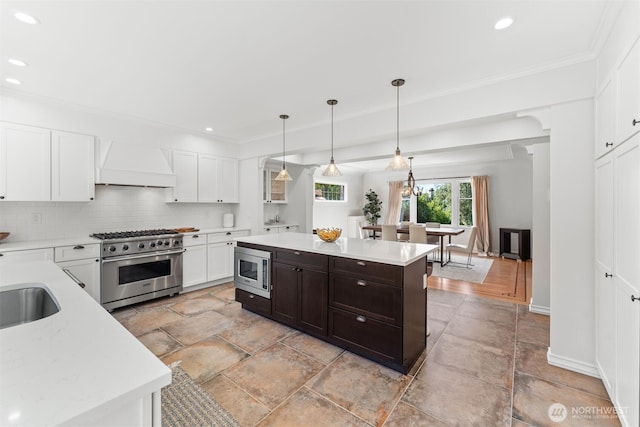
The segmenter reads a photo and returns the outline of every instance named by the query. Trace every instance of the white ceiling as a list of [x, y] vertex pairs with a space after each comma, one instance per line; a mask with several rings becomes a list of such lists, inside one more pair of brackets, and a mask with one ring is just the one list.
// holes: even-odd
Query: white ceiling
[[[332, 98], [340, 100], [334, 111], [337, 120], [395, 107], [396, 93], [390, 83], [395, 77], [407, 80], [401, 91], [401, 104], [415, 102], [453, 89], [535, 69], [593, 57], [608, 0], [560, 1], [556, 0], [466, 1], [203, 1], [4, 1], [0, 3], [0, 40], [2, 87], [204, 134], [204, 128], [210, 126], [216, 138], [241, 144], [281, 132], [280, 114], [289, 113], [288, 127], [297, 128], [328, 124], [330, 110], [325, 100]], [[28, 12], [40, 20], [40, 25], [26, 25], [13, 18], [14, 11]], [[499, 32], [492, 27], [497, 19], [507, 15], [515, 17], [515, 25]], [[6, 62], [12, 56], [30, 64], [20, 69]], [[16, 77], [24, 83], [17, 87], [4, 82], [5, 77]]]

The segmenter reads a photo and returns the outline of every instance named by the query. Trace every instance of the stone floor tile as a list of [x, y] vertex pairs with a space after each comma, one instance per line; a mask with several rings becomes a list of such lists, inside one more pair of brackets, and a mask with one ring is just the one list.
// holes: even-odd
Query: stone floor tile
[[219, 313], [231, 319], [235, 322], [237, 326], [254, 322], [261, 319], [265, 319], [264, 317], [242, 308], [241, 304], [237, 303], [230, 303], [222, 308], [215, 310]]
[[[620, 423], [616, 416], [606, 415], [611, 413], [614, 409], [610, 401], [601, 398], [566, 386], [516, 372], [514, 386], [513, 417], [529, 424], [541, 427], [569, 426], [582, 427], [596, 426], [600, 427], [609, 426], [619, 426]], [[563, 419], [559, 418], [552, 421], [552, 416], [562, 417], [563, 413], [567, 416]], [[599, 411], [602, 415], [594, 415], [594, 411]], [[556, 406], [550, 409], [552, 405]], [[585, 411], [589, 411], [588, 415]]]
[[518, 322], [534, 323], [543, 326], [550, 327], [550, 316], [532, 312], [529, 309], [527, 305], [518, 305]]
[[190, 316], [200, 314], [207, 311], [221, 309], [229, 303], [216, 297], [211, 294], [204, 295], [194, 298], [185, 299], [171, 306], [171, 310], [185, 316]]
[[217, 286], [215, 292], [214, 290], [214, 295], [219, 298], [223, 300], [231, 302], [235, 300], [235, 288], [232, 282], [231, 283], [224, 285]]
[[458, 307], [434, 302], [428, 301], [427, 306], [427, 316], [428, 320], [437, 320], [443, 322], [449, 322], [455, 313]]
[[269, 347], [295, 331], [291, 328], [265, 318], [261, 318], [253, 322], [229, 328], [219, 333], [220, 336], [248, 352], [254, 354], [258, 351]]
[[260, 427], [278, 427], [289, 426], [322, 427], [334, 426], [347, 427], [370, 427], [367, 423], [340, 407], [326, 399], [314, 393], [305, 387], [303, 387], [298, 391], [257, 425]]
[[156, 329], [160, 328], [169, 323], [181, 320], [183, 317], [165, 307], [158, 307], [153, 309], [149, 309], [144, 311], [138, 311], [134, 314], [123, 319], [121, 323], [126, 328], [134, 335], [137, 336], [143, 335]]
[[206, 312], [198, 315], [187, 317], [183, 317], [179, 320], [165, 325], [161, 328], [184, 345], [189, 345], [195, 343], [219, 333], [234, 326], [234, 321], [216, 312]]
[[301, 332], [296, 332], [279, 341], [282, 343], [295, 349], [300, 352], [312, 357], [326, 365], [336, 359], [336, 358], [345, 351], [340, 348], [303, 333]]
[[215, 287], [207, 287], [202, 289], [194, 290], [190, 290], [182, 293], [181, 296], [185, 298], [186, 299], [199, 298], [199, 297], [211, 295], [214, 291]]
[[450, 425], [439, 420], [401, 401], [398, 404], [383, 426], [387, 427], [449, 427]]
[[402, 401], [446, 423], [458, 426], [509, 426], [511, 418], [511, 391], [505, 388], [492, 385], [472, 376], [462, 373], [459, 369], [447, 367], [428, 360], [416, 377], [403, 397]]
[[400, 373], [348, 352], [344, 352], [341, 356], [307, 384], [309, 388], [350, 411], [371, 424], [378, 425], [382, 424], [389, 414], [409, 383], [411, 378]]
[[508, 351], [512, 356], [515, 348], [515, 336], [516, 332], [514, 327], [490, 321], [470, 318], [470, 317], [456, 315], [449, 323], [446, 332], [448, 334], [478, 342], [482, 344]]
[[511, 427], [536, 427], [531, 425], [520, 420], [513, 418], [512, 417], [511, 423]]
[[122, 324], [125, 320], [133, 316], [138, 312], [134, 308], [130, 306], [126, 307], [122, 308], [116, 309], [111, 313], [113, 317], [117, 320]]
[[516, 340], [519, 342], [527, 342], [548, 347], [550, 344], [550, 329], [548, 325], [528, 322], [522, 322], [518, 321]]
[[605, 399], [609, 398], [603, 383], [600, 379], [578, 373], [550, 365], [547, 361], [547, 347], [523, 342], [517, 344], [516, 360], [515, 365], [516, 372], [520, 372], [556, 383], [558, 383], [599, 396]]
[[166, 356], [161, 359], [167, 365], [177, 361], [181, 361], [180, 366], [193, 379], [197, 382], [204, 382], [220, 372], [246, 358], [250, 356], [247, 353], [218, 337], [211, 337], [211, 338], [183, 348]]
[[465, 299], [465, 295], [463, 294], [447, 291], [442, 290], [438, 289], [428, 288], [427, 291], [427, 300], [431, 302], [435, 302], [446, 305], [457, 306], [461, 304]]
[[447, 322], [443, 322], [435, 319], [427, 319], [427, 326], [430, 334], [427, 338], [427, 354], [429, 354], [439, 339], [441, 335], [447, 326]]
[[224, 375], [265, 405], [271, 409], [277, 406], [306, 382], [320, 371], [324, 366], [319, 362], [282, 344], [277, 343], [225, 371]]
[[514, 327], [516, 323], [516, 315], [517, 311], [516, 304], [510, 303], [502, 303], [502, 302], [467, 296], [464, 302], [458, 308], [456, 314], [476, 319], [492, 321], [498, 323], [508, 326]]
[[241, 426], [254, 426], [270, 412], [268, 408], [260, 403], [222, 374], [221, 374], [202, 384], [202, 387], [219, 403], [239, 422]]
[[181, 344], [171, 337], [165, 332], [161, 330], [156, 330], [149, 333], [139, 336], [138, 339], [151, 351], [157, 356], [160, 357], [183, 347]]
[[480, 343], [451, 335], [445, 332], [427, 359], [426, 364], [434, 362], [444, 366], [450, 367], [468, 375], [474, 376], [488, 383], [508, 389], [512, 387], [513, 358], [514, 350], [508, 351], [484, 345]]

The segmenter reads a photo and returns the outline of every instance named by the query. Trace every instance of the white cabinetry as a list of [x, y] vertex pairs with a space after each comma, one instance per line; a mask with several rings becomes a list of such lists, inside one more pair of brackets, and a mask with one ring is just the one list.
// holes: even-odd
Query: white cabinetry
[[212, 155], [178, 150], [173, 150], [173, 171], [176, 176], [176, 185], [172, 190], [172, 196], [171, 201], [176, 202], [232, 203], [238, 203], [238, 160], [218, 157]]
[[35, 201], [89, 201], [94, 199], [94, 149], [95, 141], [93, 136], [51, 130], [43, 128], [0, 122], [0, 200]]
[[95, 194], [94, 162], [95, 140], [92, 136], [60, 131], [52, 131], [51, 138], [51, 201], [85, 201], [94, 200]]
[[638, 219], [640, 204], [640, 134], [614, 148], [596, 163], [596, 188], [597, 194], [596, 221], [596, 360], [599, 371], [624, 426], [638, 426], [640, 421], [640, 333], [640, 277], [640, 226]]
[[77, 283], [96, 301], [100, 303], [101, 299], [100, 294], [100, 244], [88, 244], [86, 245], [71, 245], [58, 247], [54, 247], [55, 259], [56, 264]]
[[276, 181], [275, 179], [278, 175], [280, 171], [268, 169], [263, 169], [263, 203], [287, 203], [287, 181]]
[[263, 234], [268, 234], [292, 232], [297, 232], [299, 227], [297, 226], [299, 225], [268, 225], [263, 228]]
[[50, 130], [41, 128], [0, 122], [0, 199], [5, 200], [28, 201], [42, 201], [51, 199], [51, 157]]
[[185, 250], [183, 257], [183, 288], [188, 288], [203, 283], [207, 282], [207, 246], [206, 235], [201, 235], [197, 234], [186, 234], [183, 239], [183, 246]]
[[623, 58], [619, 65], [616, 73], [617, 81], [617, 90], [616, 127], [617, 141], [621, 142], [627, 139], [634, 134], [640, 131], [640, 38], [637, 38], [633, 46]]
[[208, 261], [207, 266], [208, 273], [206, 278], [210, 281], [226, 278], [233, 277], [234, 273], [234, 256], [235, 238], [249, 235], [249, 231], [227, 231], [229, 232], [213, 233], [207, 235], [207, 257]]
[[595, 146], [596, 158], [605, 153], [614, 145], [616, 115], [615, 117], [615, 82], [609, 78], [599, 93], [596, 98], [596, 131]]
[[21, 262], [44, 261], [54, 261], [54, 252], [52, 248], [44, 248], [40, 249], [20, 250], [12, 251], [0, 252], [0, 263], [11, 262]]

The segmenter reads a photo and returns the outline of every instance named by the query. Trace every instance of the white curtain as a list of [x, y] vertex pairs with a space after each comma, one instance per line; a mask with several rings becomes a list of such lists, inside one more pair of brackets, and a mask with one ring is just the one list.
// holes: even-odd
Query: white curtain
[[473, 224], [477, 227], [476, 246], [479, 253], [487, 255], [492, 255], [491, 248], [489, 222], [488, 180], [488, 176], [471, 176], [471, 183], [473, 202], [472, 214], [473, 218]]
[[384, 224], [397, 224], [399, 221], [399, 216], [402, 203], [402, 192], [404, 185], [404, 181], [390, 181], [389, 184], [389, 197], [387, 213]]

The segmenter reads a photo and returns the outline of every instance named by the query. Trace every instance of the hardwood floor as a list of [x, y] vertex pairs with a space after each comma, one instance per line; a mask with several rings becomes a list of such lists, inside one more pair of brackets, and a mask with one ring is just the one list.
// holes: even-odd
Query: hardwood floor
[[437, 289], [455, 292], [470, 295], [476, 295], [502, 301], [507, 301], [519, 304], [528, 304], [531, 296], [531, 291], [532, 261], [520, 262], [515, 260], [492, 257], [494, 261], [483, 283], [474, 283], [440, 277], [430, 276], [428, 280], [428, 288]]

